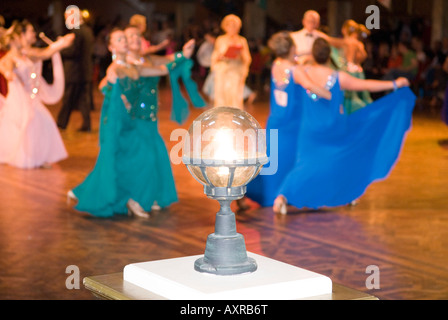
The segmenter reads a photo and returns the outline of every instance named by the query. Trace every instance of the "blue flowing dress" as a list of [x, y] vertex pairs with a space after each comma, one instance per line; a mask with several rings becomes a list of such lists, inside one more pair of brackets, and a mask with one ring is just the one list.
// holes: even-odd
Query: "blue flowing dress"
[[323, 207], [331, 207], [348, 204], [361, 196], [372, 182], [387, 177], [399, 157], [406, 134], [411, 127], [412, 115], [416, 97], [409, 88], [402, 88], [379, 99], [349, 115], [343, 112], [344, 93], [339, 86], [338, 73], [334, 71], [329, 82], [333, 83], [331, 100], [313, 99], [307, 95], [302, 95], [302, 119], [299, 128], [295, 166], [284, 179], [276, 195], [281, 194], [287, 198], [289, 204], [299, 208], [308, 208], [317, 209]]
[[301, 120], [301, 96], [306, 93], [303, 88], [292, 81], [292, 69], [289, 69], [284, 72], [287, 76], [286, 81], [282, 83], [276, 83], [273, 76], [271, 80], [270, 105], [270, 114], [267, 121], [266, 128], [266, 144], [269, 161], [262, 169], [260, 173], [253, 181], [248, 184], [246, 196], [264, 206], [268, 206], [272, 205], [278, 193], [279, 188], [286, 176], [293, 168], [295, 161], [295, 155], [297, 151], [298, 130]]

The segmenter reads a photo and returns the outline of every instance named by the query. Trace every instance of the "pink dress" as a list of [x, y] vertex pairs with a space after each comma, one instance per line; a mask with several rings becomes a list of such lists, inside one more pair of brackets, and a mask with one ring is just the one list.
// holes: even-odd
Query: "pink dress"
[[52, 55], [53, 73], [53, 84], [48, 84], [42, 76], [42, 61], [33, 62], [27, 57], [17, 59], [14, 74], [13, 80], [8, 81], [8, 94], [5, 98], [0, 95], [0, 162], [21, 168], [33, 168], [65, 159], [68, 155], [60, 134], [52, 115], [44, 104], [55, 104], [62, 98], [64, 91], [64, 85], [65, 81], [61, 57], [59, 53]]

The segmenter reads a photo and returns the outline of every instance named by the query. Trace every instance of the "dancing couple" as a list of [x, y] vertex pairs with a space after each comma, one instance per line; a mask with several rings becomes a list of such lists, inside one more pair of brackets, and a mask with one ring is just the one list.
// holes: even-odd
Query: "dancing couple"
[[76, 209], [98, 217], [111, 217], [115, 215], [132, 215], [148, 218], [152, 210], [159, 210], [170, 205], [178, 200], [170, 162], [166, 146], [158, 130], [158, 84], [161, 76], [170, 75], [171, 86], [173, 98], [172, 105], [172, 119], [180, 123], [184, 122], [188, 116], [188, 105], [179, 88], [178, 79], [182, 78], [192, 103], [195, 107], [202, 107], [206, 104], [197, 91], [196, 83], [190, 78], [192, 64], [191, 57], [195, 45], [194, 40], [188, 41], [183, 47], [182, 51], [163, 57], [141, 56], [141, 34], [136, 26], [129, 26], [125, 30], [115, 29], [111, 31], [108, 41], [108, 47], [113, 57], [113, 61], [107, 70], [105, 78], [101, 81], [100, 86], [104, 96], [100, 120], [99, 141], [100, 149], [95, 166], [82, 183], [68, 192], [68, 196], [76, 200]]
[[[43, 48], [32, 47], [36, 41], [36, 33], [32, 24], [27, 21], [20, 22], [14, 21], [10, 28], [5, 32], [1, 38], [2, 47], [8, 52], [0, 59], [0, 72], [6, 77], [8, 89], [6, 97], [0, 94], [0, 163], [8, 164], [16, 167], [29, 169], [42, 167], [46, 168], [59, 161], [65, 159], [68, 155], [56, 124], [50, 112], [44, 104], [54, 104], [62, 99], [64, 92], [65, 78], [60, 51], [71, 46], [74, 40], [74, 34], [67, 35], [54, 42], [45, 38], [49, 45]], [[48, 84], [42, 75], [42, 62], [51, 58], [53, 73], [53, 84]]]
[[[330, 62], [331, 48], [327, 40], [320, 38], [315, 40], [312, 49], [313, 62], [305, 66], [295, 64], [295, 50], [294, 43], [288, 32], [281, 32], [273, 35], [268, 44], [277, 57], [272, 68], [271, 103], [271, 113], [267, 122], [267, 134], [273, 129], [278, 129], [278, 146], [271, 145], [269, 135], [267, 139], [268, 156], [278, 147], [278, 171], [273, 175], [263, 175], [263, 171], [247, 187], [247, 197], [264, 206], [273, 206], [274, 212], [286, 214], [289, 204], [298, 208], [316, 209], [350, 204], [361, 196], [372, 182], [386, 178], [398, 159], [406, 133], [411, 125], [415, 96], [409, 88], [409, 81], [405, 78], [399, 78], [393, 81], [365, 80], [357, 78], [343, 71], [335, 71]], [[344, 90], [377, 92], [391, 90], [395, 91], [379, 99], [352, 113], [347, 113], [343, 106]]]

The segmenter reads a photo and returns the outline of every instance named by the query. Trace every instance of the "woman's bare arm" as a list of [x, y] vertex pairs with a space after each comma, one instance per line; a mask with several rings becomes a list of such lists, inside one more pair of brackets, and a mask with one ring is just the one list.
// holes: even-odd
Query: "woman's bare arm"
[[169, 42], [169, 41], [167, 38], [160, 43], [156, 45], [150, 45], [147, 49], [142, 52], [142, 55], [148, 55], [153, 54], [163, 49], [168, 46]]
[[112, 84], [116, 82], [118, 76], [117, 75], [115, 70], [115, 66], [116, 65], [112, 64], [107, 68], [105, 77], [100, 81], [99, 86], [99, 90], [101, 90], [106, 86], [108, 82], [112, 83]]
[[145, 77], [150, 77], [163, 76], [168, 74], [168, 70], [166, 66], [164, 65], [159, 65], [161, 66], [156, 66], [146, 67], [144, 66], [140, 67], [139, 71], [139, 75]]
[[325, 39], [330, 45], [339, 48], [343, 48], [346, 44], [345, 40], [342, 38], [337, 38], [329, 36], [323, 33], [319, 33], [320, 37]]
[[[195, 41], [194, 39], [190, 39], [183, 45], [182, 50], [183, 56], [190, 59], [194, 51], [195, 45]], [[173, 61], [175, 58], [175, 53], [170, 54], [165, 56], [164, 57], [170, 61]]]
[[49, 59], [56, 53], [72, 45], [74, 40], [75, 34], [68, 34], [61, 38], [50, 45], [44, 48], [36, 48], [34, 47], [27, 49], [26, 54], [30, 59], [35, 60], [45, 60]]
[[252, 59], [249, 48], [248, 43], [246, 39], [242, 37], [242, 48], [241, 57], [244, 65], [248, 67], [249, 67], [252, 61]]
[[364, 62], [367, 59], [368, 55], [362, 42], [359, 42], [357, 48], [355, 56], [356, 61], [360, 64]]
[[397, 88], [409, 86], [409, 82], [405, 77], [398, 78], [394, 81], [371, 80], [369, 79], [365, 80], [354, 77], [345, 72], [339, 72], [339, 77], [340, 85], [342, 90], [357, 91], [362, 91], [377, 92], [395, 89], [395, 84]]
[[172, 61], [173, 61], [173, 59], [172, 55], [165, 56], [155, 55], [150, 55], [149, 54], [148, 59], [153, 65], [154, 66], [158, 66], [166, 64]]
[[5, 77], [7, 81], [11, 81], [13, 79], [14, 73], [13, 74], [14, 64], [13, 58], [11, 52], [7, 52], [0, 60], [0, 73]]
[[216, 65], [222, 58], [222, 49], [223, 45], [224, 45], [222, 36], [218, 36], [216, 39], [213, 52], [212, 51], [211, 60], [211, 69], [213, 70]]

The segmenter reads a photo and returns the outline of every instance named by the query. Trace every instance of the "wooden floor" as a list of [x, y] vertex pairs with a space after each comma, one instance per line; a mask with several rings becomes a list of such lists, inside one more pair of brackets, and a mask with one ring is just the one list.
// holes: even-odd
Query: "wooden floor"
[[[237, 213], [237, 228], [245, 237], [248, 251], [256, 253], [328, 276], [335, 282], [376, 296], [381, 299], [448, 299], [448, 150], [442, 142], [448, 138], [448, 127], [443, 124], [438, 116], [416, 112], [399, 161], [389, 177], [370, 186], [357, 206], [336, 208], [317, 212], [305, 212], [293, 209], [287, 216], [275, 215], [270, 208], [254, 207], [246, 213]], [[82, 285], [82, 277], [120, 272], [129, 263], [203, 254], [207, 234], [213, 232], [215, 216], [219, 204], [205, 196], [201, 185], [193, 179], [182, 164], [172, 165], [180, 201], [168, 209], [153, 215], [150, 220], [122, 217], [111, 219], [99, 219], [76, 211], [66, 202], [66, 192], [81, 182], [94, 165], [98, 150], [98, 120], [102, 98], [95, 92], [96, 109], [93, 113], [93, 133], [76, 133], [80, 123], [80, 113], [73, 114], [69, 127], [62, 134], [70, 157], [48, 169], [23, 170], [0, 164], [0, 299], [95, 299]], [[178, 126], [169, 120], [170, 94], [163, 89], [159, 128], [169, 150], [178, 141], [170, 141], [170, 132]], [[264, 126], [268, 111], [267, 97], [262, 95], [249, 110]], [[66, 267], [76, 265], [80, 271], [80, 289], [66, 289]], [[366, 267], [376, 265], [380, 272], [380, 289], [366, 289]], [[193, 109], [189, 123], [202, 111]], [[57, 105], [49, 107], [55, 116], [59, 109]]]

